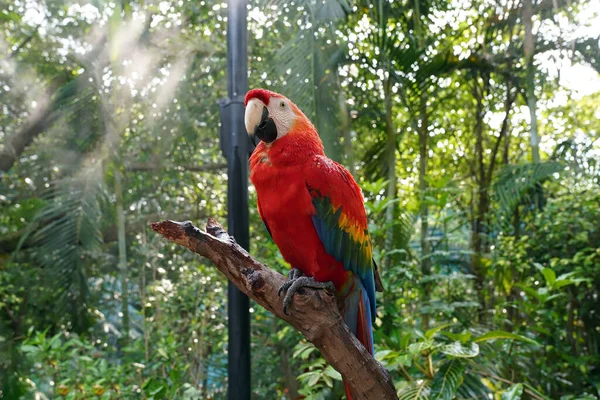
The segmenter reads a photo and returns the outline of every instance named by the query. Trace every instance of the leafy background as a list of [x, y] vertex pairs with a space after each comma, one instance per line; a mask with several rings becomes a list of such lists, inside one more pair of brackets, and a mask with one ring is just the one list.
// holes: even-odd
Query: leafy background
[[[598, 289], [600, 285], [599, 87], [599, 9], [593, 2], [552, 0], [492, 1], [309, 1], [251, 0], [248, 7], [250, 87], [268, 87], [292, 98], [316, 124], [329, 156], [347, 165], [361, 186], [386, 291], [379, 297], [375, 336], [376, 358], [389, 369], [401, 399], [597, 399], [600, 395]], [[165, 218], [203, 222], [209, 215], [226, 222], [226, 175], [218, 141], [219, 113], [217, 101], [226, 96], [226, 40], [227, 4], [218, 1], [96, 0], [0, 0], [0, 209], [0, 399], [224, 399], [227, 379], [226, 282], [207, 261], [160, 239], [148, 229], [148, 223]], [[340, 375], [296, 331], [252, 304], [252, 392], [255, 399], [339, 399], [344, 397]], [[251, 207], [251, 253], [280, 272], [288, 268]]]

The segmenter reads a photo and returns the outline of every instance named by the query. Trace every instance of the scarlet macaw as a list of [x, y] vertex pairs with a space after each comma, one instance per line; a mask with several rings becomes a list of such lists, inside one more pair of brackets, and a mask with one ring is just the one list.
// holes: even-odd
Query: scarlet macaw
[[[314, 126], [299, 108], [284, 96], [264, 89], [252, 89], [245, 97], [245, 123], [248, 134], [261, 140], [250, 158], [250, 178], [257, 191], [259, 214], [282, 255], [292, 268], [280, 292], [286, 292], [283, 311], [287, 313], [293, 294], [301, 287], [329, 289], [334, 292], [346, 324], [368, 351], [373, 354], [372, 324], [376, 315], [375, 290], [383, 291], [374, 258], [362, 196], [359, 188], [349, 171], [341, 165], [325, 156], [322, 142]], [[346, 394], [351, 399], [347, 385]]]

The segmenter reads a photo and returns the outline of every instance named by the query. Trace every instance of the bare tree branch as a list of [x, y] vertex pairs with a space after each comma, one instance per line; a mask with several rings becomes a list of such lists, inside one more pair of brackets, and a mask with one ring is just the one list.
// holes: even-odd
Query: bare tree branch
[[351, 388], [353, 396], [356, 400], [398, 400], [396, 392], [388, 372], [372, 357], [346, 326], [338, 310], [335, 298], [322, 291], [309, 289], [305, 290], [304, 294], [296, 293], [289, 316], [283, 313], [283, 298], [278, 296], [278, 289], [285, 281], [284, 276], [270, 269], [253, 258], [231, 238], [215, 220], [210, 217], [205, 231], [200, 230], [188, 221], [183, 222], [165, 221], [151, 224], [152, 229], [171, 241], [186, 247], [192, 251], [211, 260], [226, 277], [243, 292], [259, 304], [294, 327], [319, 349], [326, 360], [340, 373]]

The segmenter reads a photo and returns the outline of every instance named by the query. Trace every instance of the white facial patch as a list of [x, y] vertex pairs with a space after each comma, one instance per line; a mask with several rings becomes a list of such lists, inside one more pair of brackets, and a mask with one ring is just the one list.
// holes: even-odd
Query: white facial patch
[[270, 116], [274, 121], [277, 128], [278, 138], [285, 136], [291, 128], [296, 118], [296, 114], [292, 109], [288, 101], [283, 99], [271, 98], [269, 102], [268, 110]]

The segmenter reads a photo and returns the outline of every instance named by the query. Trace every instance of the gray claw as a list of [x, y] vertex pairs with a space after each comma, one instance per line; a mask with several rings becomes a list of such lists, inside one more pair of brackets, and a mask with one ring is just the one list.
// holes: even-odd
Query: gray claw
[[332, 282], [321, 282], [315, 281], [313, 277], [300, 276], [285, 282], [279, 290], [278, 293], [281, 293], [282, 291], [286, 292], [283, 303], [283, 310], [284, 314], [288, 315], [288, 309], [294, 295], [299, 289], [303, 288], [324, 289], [334, 293], [335, 288]]
[[292, 284], [293, 284], [294, 280], [300, 277], [305, 276], [303, 272], [299, 269], [295, 268], [292, 268], [288, 273], [288, 278], [286, 282], [278, 289], [278, 296], [281, 296], [281, 294], [287, 292], [287, 291]]

